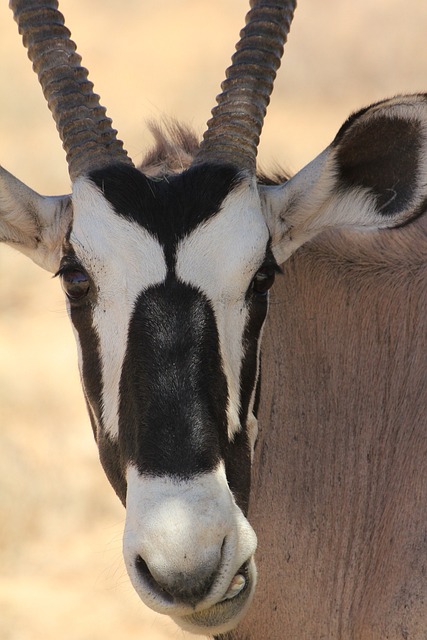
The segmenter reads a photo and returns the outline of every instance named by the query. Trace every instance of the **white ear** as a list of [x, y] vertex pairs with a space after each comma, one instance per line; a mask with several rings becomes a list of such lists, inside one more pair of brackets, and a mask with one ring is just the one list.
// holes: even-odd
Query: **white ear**
[[264, 212], [272, 237], [272, 250], [279, 263], [284, 261], [300, 246], [327, 228], [352, 227], [362, 229], [378, 229], [401, 225], [422, 214], [427, 209], [427, 95], [420, 94], [398, 97], [375, 104], [354, 114], [346, 121], [329, 147], [313, 161], [286, 183], [277, 187], [260, 187], [260, 194]]
[[34, 262], [43, 268], [54, 273], [59, 269], [61, 247], [70, 224], [72, 213], [70, 196], [45, 197], [36, 193], [0, 166], [0, 241], [4, 242], [15, 248], [31, 258]]

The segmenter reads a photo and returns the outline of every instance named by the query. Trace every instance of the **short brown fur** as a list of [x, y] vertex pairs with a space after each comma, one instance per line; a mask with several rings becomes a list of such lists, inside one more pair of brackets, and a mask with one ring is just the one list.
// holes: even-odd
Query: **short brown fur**
[[427, 515], [426, 349], [427, 285], [425, 241], [426, 217], [405, 228], [371, 234], [330, 234], [301, 250], [285, 266], [284, 276], [275, 287], [263, 342], [263, 385], [261, 397], [261, 430], [254, 463], [249, 518], [259, 537], [257, 557], [260, 577], [253, 606], [232, 640], [424, 640], [427, 636]]

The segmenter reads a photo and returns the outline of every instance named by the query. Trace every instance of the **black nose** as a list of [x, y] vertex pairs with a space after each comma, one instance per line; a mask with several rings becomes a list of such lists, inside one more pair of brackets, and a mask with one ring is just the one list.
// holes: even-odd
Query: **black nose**
[[149, 588], [153, 592], [162, 597], [165, 602], [189, 605], [193, 607], [205, 599], [212, 587], [219, 568], [219, 563], [214, 569], [204, 566], [190, 573], [182, 572], [175, 572], [166, 577], [155, 574], [150, 570], [145, 560], [138, 554], [135, 564], [139, 577]]

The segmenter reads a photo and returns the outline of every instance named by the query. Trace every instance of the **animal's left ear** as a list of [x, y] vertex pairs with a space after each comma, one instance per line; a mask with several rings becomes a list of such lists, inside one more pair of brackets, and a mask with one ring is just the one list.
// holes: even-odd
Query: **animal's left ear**
[[325, 229], [349, 227], [364, 229], [375, 229], [399, 226], [422, 214], [427, 209], [427, 95], [420, 94], [398, 97], [375, 104], [354, 114], [344, 123], [331, 145], [320, 155], [285, 184], [275, 187], [259, 187], [263, 209], [272, 237], [272, 250], [278, 262], [283, 262], [300, 246]]

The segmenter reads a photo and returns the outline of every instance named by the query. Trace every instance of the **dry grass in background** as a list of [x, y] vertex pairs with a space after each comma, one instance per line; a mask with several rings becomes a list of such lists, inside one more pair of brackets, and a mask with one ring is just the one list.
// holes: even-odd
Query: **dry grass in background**
[[[2, 247], [0, 251], [0, 640], [137, 640], [163, 640], [186, 637], [171, 622], [146, 610], [132, 590], [121, 559], [121, 538], [125, 514], [102, 473], [79, 386], [74, 341], [64, 308], [59, 283], [18, 254]], [[423, 0], [323, 0], [300, 0], [263, 134], [260, 155], [263, 168], [281, 164], [296, 170], [326, 146], [350, 111], [382, 97], [425, 88], [427, 65], [424, 54], [427, 5]], [[170, 115], [184, 120], [202, 133], [247, 10], [246, 0], [145, 0], [61, 0], [61, 7], [95, 85], [135, 163], [140, 159], [149, 140], [145, 130], [145, 120]], [[69, 183], [64, 156], [53, 123], [5, 2], [0, 7], [0, 161], [4, 166], [41, 193], [69, 192]]]

